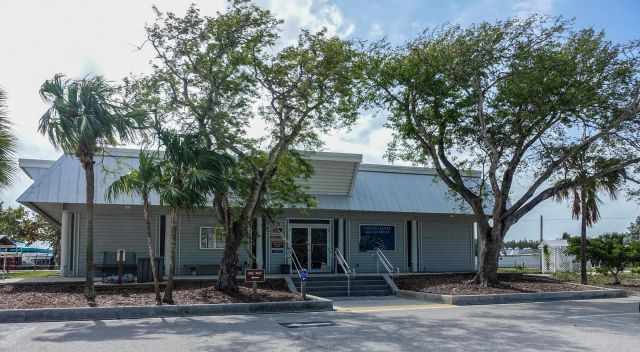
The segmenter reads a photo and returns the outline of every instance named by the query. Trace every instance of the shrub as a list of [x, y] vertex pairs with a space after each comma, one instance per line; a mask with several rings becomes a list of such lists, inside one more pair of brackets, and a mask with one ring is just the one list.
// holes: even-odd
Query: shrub
[[[628, 266], [638, 262], [639, 252], [640, 245], [635, 241], [630, 243], [623, 234], [612, 233], [601, 235], [600, 237], [589, 239], [587, 245], [586, 259], [598, 267], [597, 271], [603, 274], [610, 274], [613, 276], [615, 285], [620, 284], [619, 274]], [[569, 239], [569, 253], [575, 255], [580, 259], [580, 237], [573, 237]]]

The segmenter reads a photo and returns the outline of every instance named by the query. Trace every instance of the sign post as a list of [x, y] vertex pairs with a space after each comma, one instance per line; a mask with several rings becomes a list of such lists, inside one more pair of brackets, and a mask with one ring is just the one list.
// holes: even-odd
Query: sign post
[[301, 289], [302, 299], [305, 300], [306, 300], [306, 298], [305, 285], [309, 275], [306, 269], [302, 269], [302, 270], [300, 273], [301, 285]]
[[126, 250], [124, 249], [118, 249], [116, 253], [116, 258], [118, 274], [118, 284], [122, 284], [123, 282], [123, 277], [124, 265], [126, 254]]
[[257, 283], [266, 281], [265, 280], [265, 273], [264, 269], [246, 269], [245, 272], [245, 282], [249, 284], [249, 282], [253, 284], [253, 293], [255, 294], [257, 291]]

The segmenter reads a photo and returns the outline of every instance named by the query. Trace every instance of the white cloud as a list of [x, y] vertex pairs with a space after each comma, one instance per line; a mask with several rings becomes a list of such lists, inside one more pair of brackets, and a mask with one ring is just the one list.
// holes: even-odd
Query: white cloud
[[457, 24], [466, 25], [482, 21], [488, 21], [503, 20], [512, 16], [524, 17], [536, 13], [538, 14], [549, 15], [553, 14], [553, 0], [521, 0], [513, 1], [491, 0], [481, 0], [470, 4], [464, 3], [464, 5], [458, 4], [452, 7], [452, 11], [458, 14], [452, 22]]
[[534, 14], [538, 14], [547, 15], [551, 14], [553, 7], [553, 0], [522, 0], [516, 1], [513, 5], [513, 9], [516, 16], [523, 17]]
[[377, 38], [384, 37], [385, 35], [385, 33], [382, 27], [379, 23], [373, 23], [370, 27], [368, 35], [373, 38]]
[[331, 3], [327, 0], [300, 0], [294, 1], [266, 0], [266, 7], [272, 11], [275, 15], [285, 21], [283, 28], [282, 38], [285, 43], [289, 43], [296, 40], [299, 32], [300, 28], [308, 29], [312, 31], [318, 31], [326, 27], [328, 35], [345, 38], [352, 34], [355, 28], [354, 24], [346, 20], [340, 9], [336, 5]]

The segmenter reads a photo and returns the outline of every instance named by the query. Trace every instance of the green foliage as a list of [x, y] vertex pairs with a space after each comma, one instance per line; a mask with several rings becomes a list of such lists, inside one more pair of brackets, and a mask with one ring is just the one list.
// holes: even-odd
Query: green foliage
[[159, 164], [160, 175], [158, 185], [161, 204], [177, 210], [190, 210], [204, 207], [208, 204], [209, 196], [214, 192], [220, 189], [224, 190], [228, 166], [232, 164], [232, 159], [223, 154], [217, 154], [208, 150], [203, 144], [198, 135], [180, 134], [170, 131], [162, 131], [160, 135], [161, 144], [164, 148], [163, 157]]
[[[559, 18], [533, 16], [489, 23], [485, 22], [465, 27], [449, 25], [430, 31], [395, 48], [383, 41], [367, 48], [367, 78], [370, 85], [370, 103], [388, 113], [388, 126], [394, 130], [394, 140], [388, 147], [387, 157], [434, 167], [441, 180], [473, 210], [485, 243], [484, 250], [495, 252], [510, 227], [540, 203], [565, 191], [625, 170], [640, 162], [640, 152], [634, 147], [640, 139], [638, 125], [640, 110], [640, 42], [618, 44], [608, 41], [603, 33], [588, 29], [574, 29], [572, 22]], [[597, 164], [602, 167], [590, 168], [584, 177], [570, 167], [570, 161], [586, 153], [589, 166]], [[469, 169], [484, 170], [480, 182], [469, 182], [465, 175]], [[512, 189], [515, 179], [526, 181], [523, 192], [514, 199]], [[481, 262], [480, 273], [497, 280], [492, 266]]]
[[542, 271], [549, 271], [551, 268], [551, 259], [550, 255], [551, 255], [549, 247], [547, 244], [544, 244], [543, 247], [543, 253], [545, 260], [544, 264], [545, 266], [545, 270]]
[[41, 97], [50, 106], [40, 119], [38, 131], [47, 136], [53, 145], [60, 148], [66, 153], [78, 156], [82, 159], [96, 154], [103, 146], [132, 141], [134, 136], [135, 128], [142, 117], [141, 113], [137, 111], [128, 111], [116, 102], [117, 90], [108, 82], [99, 76], [77, 80], [67, 79], [63, 74], [56, 74], [52, 79], [44, 82], [40, 90]]
[[[313, 33], [304, 30], [296, 44], [274, 51], [278, 35], [278, 26], [282, 23], [269, 12], [244, 1], [233, 1], [225, 12], [211, 17], [201, 15], [196, 6], [191, 6], [184, 17], [158, 11], [155, 23], [147, 27], [147, 41], [157, 53], [151, 76], [129, 80], [129, 86], [138, 103], [144, 106], [156, 119], [155, 125], [176, 124], [179, 133], [198, 135], [209, 150], [232, 155], [236, 166], [226, 174], [226, 189], [218, 188], [219, 204], [234, 204], [234, 209], [244, 209], [251, 219], [257, 211], [271, 213], [286, 205], [310, 205], [314, 202], [305, 192], [302, 180], [311, 176], [311, 166], [302, 159], [296, 149], [315, 150], [322, 144], [318, 134], [337, 127], [347, 127], [355, 121], [359, 104], [356, 75], [362, 71], [357, 53], [347, 42], [327, 36], [325, 32]], [[263, 136], [256, 139], [247, 137], [246, 129], [251, 119], [257, 117], [266, 122]]]
[[536, 240], [530, 240], [525, 239], [521, 240], [515, 240], [505, 241], [503, 247], [506, 248], [515, 248], [524, 249], [526, 248], [537, 249], [540, 242]]
[[631, 223], [627, 229], [628, 236], [629, 240], [638, 241], [640, 241], [640, 216], [639, 216]]
[[5, 235], [16, 241], [24, 242], [28, 245], [37, 242], [42, 242], [46, 243], [50, 246], [56, 248], [60, 238], [59, 232], [57, 228], [51, 225], [41, 216], [21, 206], [14, 208], [10, 207], [4, 208], [0, 202], [0, 234]]
[[108, 187], [106, 197], [109, 202], [112, 202], [117, 196], [123, 194], [130, 195], [137, 194], [147, 201], [150, 194], [158, 189], [160, 185], [160, 171], [157, 153], [141, 150], [138, 157], [138, 167], [132, 170], [127, 174], [122, 176]]
[[[596, 266], [601, 273], [609, 273], [613, 275], [615, 280], [614, 284], [620, 284], [619, 273], [623, 271], [629, 266], [640, 261], [640, 243], [626, 241], [624, 234], [614, 233], [604, 234], [596, 238], [588, 239], [587, 244], [586, 259], [590, 261], [592, 265]], [[569, 241], [569, 253], [576, 256], [580, 259], [580, 237], [572, 237]]]
[[13, 178], [15, 171], [15, 163], [14, 156], [15, 158], [16, 139], [12, 133], [6, 103], [6, 95], [0, 86], [0, 189], [1, 189], [12, 184]]

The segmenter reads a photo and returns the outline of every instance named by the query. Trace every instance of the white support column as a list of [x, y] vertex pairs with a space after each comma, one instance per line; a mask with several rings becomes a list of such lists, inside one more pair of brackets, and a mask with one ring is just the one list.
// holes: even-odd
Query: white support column
[[411, 257], [412, 269], [411, 267], [412, 272], [418, 272], [419, 269], [418, 264], [418, 238], [419, 234], [418, 231], [417, 220], [411, 220], [411, 235], [412, 233], [411, 240], [411, 254], [410, 252]]
[[61, 227], [61, 231], [60, 252], [59, 256], [60, 260], [60, 270], [62, 276], [66, 276], [70, 274], [68, 268], [69, 256], [72, 255], [69, 248], [70, 242], [70, 232], [72, 228], [71, 224], [72, 218], [72, 213], [67, 210], [62, 210]]
[[337, 247], [346, 259], [346, 256], [344, 252], [344, 218], [339, 218], [338, 221], [338, 243]]
[[260, 269], [264, 268], [263, 247], [263, 219], [260, 215], [258, 218], [257, 216], [256, 229], [257, 229], [256, 234], [256, 257], [257, 267]]

